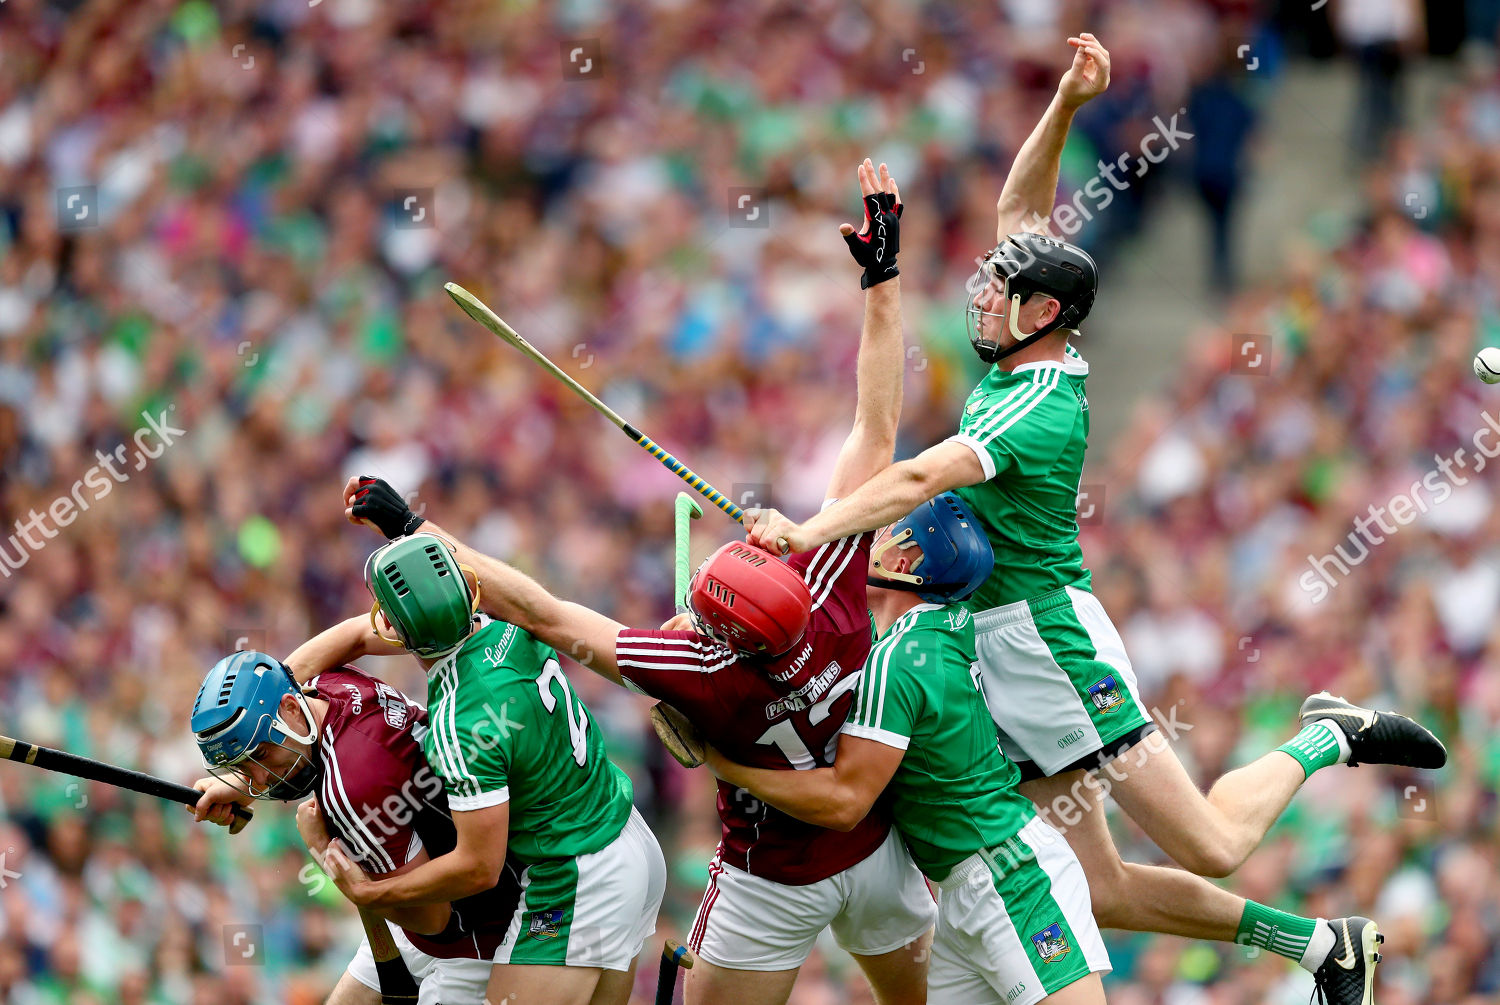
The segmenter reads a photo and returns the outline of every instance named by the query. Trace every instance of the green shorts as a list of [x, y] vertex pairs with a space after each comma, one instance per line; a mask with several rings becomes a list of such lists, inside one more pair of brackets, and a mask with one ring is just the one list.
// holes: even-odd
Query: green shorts
[[1031, 599], [975, 613], [975, 641], [988, 706], [998, 729], [1002, 751], [1021, 766], [1023, 777], [1051, 776], [1103, 752], [1112, 752], [1154, 729], [1150, 715], [1137, 695], [1138, 685], [1120, 637], [1098, 600], [1088, 591], [1067, 587]]
[[665, 887], [666, 869], [660, 846], [637, 811], [633, 809], [620, 836], [600, 851], [571, 858], [548, 859], [525, 868], [521, 876], [521, 900], [492, 963], [591, 967], [627, 971], [654, 930]]
[[1085, 871], [1060, 833], [1039, 818], [1034, 818], [1003, 846], [968, 857], [939, 883], [938, 919], [932, 947], [928, 996], [929, 1005], [1031, 1005], [1094, 972], [1108, 972], [1111, 964], [1092, 913]]

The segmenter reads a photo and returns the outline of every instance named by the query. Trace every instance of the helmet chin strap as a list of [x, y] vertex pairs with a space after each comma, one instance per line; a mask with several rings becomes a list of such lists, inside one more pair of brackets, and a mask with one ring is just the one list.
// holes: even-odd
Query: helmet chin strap
[[915, 574], [892, 571], [882, 564], [882, 557], [892, 546], [902, 549], [912, 546], [901, 544], [914, 536], [913, 530], [909, 526], [898, 534], [892, 535], [872, 552], [872, 566], [880, 571], [880, 577], [867, 577], [867, 584], [894, 589], [912, 589], [926, 583], [926, 578]]
[[273, 720], [273, 727], [280, 731], [286, 737], [311, 747], [316, 741], [318, 730], [312, 713], [305, 696], [298, 691], [294, 696], [307, 724], [307, 733], [303, 735], [298, 735], [281, 716], [279, 712]]

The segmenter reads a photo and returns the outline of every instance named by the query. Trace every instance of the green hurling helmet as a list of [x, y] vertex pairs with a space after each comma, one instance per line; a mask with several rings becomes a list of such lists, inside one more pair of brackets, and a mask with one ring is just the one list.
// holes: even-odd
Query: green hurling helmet
[[[370, 617], [377, 635], [424, 658], [436, 658], [456, 648], [469, 634], [480, 597], [478, 577], [472, 568], [458, 564], [450, 542], [430, 533], [416, 533], [384, 545], [368, 558], [365, 570], [366, 585], [374, 599]], [[375, 616], [382, 613], [399, 638], [385, 637]], [[472, 590], [467, 576], [473, 576], [474, 584]]]

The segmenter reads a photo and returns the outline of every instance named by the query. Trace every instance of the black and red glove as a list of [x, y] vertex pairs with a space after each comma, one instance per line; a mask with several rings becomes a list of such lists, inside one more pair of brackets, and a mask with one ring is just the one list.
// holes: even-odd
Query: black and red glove
[[425, 519], [412, 511], [404, 497], [385, 480], [369, 476], [361, 476], [352, 499], [351, 515], [357, 519], [367, 520], [378, 528], [387, 539], [394, 540], [412, 533], [424, 523]]
[[857, 263], [865, 269], [861, 279], [861, 288], [866, 289], [899, 275], [895, 259], [899, 248], [900, 222], [903, 206], [897, 202], [894, 193], [877, 192], [863, 197], [866, 223], [861, 231], [844, 235], [844, 239]]

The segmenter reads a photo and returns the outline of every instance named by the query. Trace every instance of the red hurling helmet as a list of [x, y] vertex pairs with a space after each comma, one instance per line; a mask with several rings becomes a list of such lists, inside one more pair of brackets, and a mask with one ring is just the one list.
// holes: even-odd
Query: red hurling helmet
[[771, 657], [785, 652], [803, 637], [809, 623], [812, 603], [810, 590], [801, 575], [779, 558], [746, 542], [729, 542], [718, 549], [698, 568], [689, 586], [687, 602], [695, 627], [702, 633], [744, 653]]

